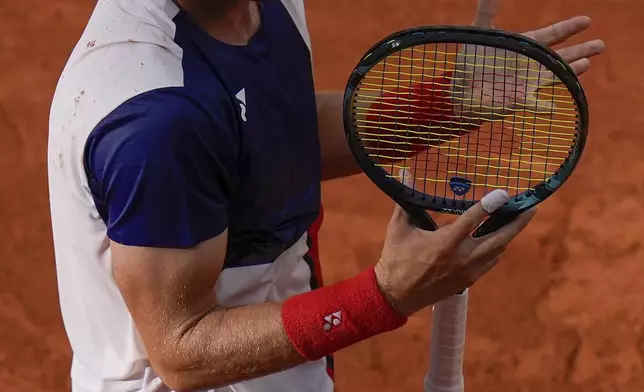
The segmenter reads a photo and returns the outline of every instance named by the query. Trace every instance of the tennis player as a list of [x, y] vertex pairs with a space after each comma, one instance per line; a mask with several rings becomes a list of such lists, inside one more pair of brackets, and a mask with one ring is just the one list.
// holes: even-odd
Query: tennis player
[[[71, 370], [73, 392], [177, 391], [204, 390], [247, 392], [321, 392], [333, 390], [332, 353], [365, 339], [403, 326], [408, 316], [471, 285], [496, 263], [506, 246], [530, 221], [532, 212], [488, 237], [476, 241], [468, 234], [507, 198], [506, 192], [496, 190], [452, 224], [430, 234], [413, 228], [399, 207], [390, 222], [381, 260], [364, 260], [375, 266], [336, 284], [321, 288], [316, 237], [322, 219], [320, 181], [359, 173], [345, 143], [341, 118], [341, 93], [314, 91], [309, 35], [302, 0], [268, 0], [261, 3], [245, 0], [99, 0], [91, 17], [60, 78], [51, 109], [49, 149], [49, 171], [51, 210], [62, 314], [74, 355]], [[528, 34], [547, 44], [557, 44], [589, 27], [590, 20], [580, 16]], [[604, 50], [601, 41], [591, 41], [562, 50], [579, 74], [588, 70], [590, 57]], [[476, 19], [478, 25], [491, 25], [497, 1], [482, 0]]]

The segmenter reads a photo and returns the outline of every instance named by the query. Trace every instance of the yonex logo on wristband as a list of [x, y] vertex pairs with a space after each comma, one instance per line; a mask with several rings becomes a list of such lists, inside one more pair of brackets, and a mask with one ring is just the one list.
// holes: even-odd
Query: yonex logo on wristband
[[324, 318], [325, 321], [324, 326], [324, 330], [329, 332], [332, 328], [340, 326], [342, 323], [342, 313], [343, 312], [339, 311], [325, 317]]

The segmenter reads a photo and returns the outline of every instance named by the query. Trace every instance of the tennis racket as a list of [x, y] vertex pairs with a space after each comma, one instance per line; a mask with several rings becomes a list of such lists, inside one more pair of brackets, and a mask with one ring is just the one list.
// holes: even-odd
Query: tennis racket
[[[474, 27], [441, 26], [416, 28], [396, 33], [377, 43], [364, 55], [349, 78], [344, 97], [344, 122], [348, 143], [357, 162], [371, 181], [405, 210], [415, 225], [424, 230], [435, 230], [439, 228], [427, 211], [459, 215], [477, 203], [486, 194], [496, 189], [505, 189], [512, 198], [495, 212], [474, 231], [473, 236], [478, 237], [491, 233], [515, 219], [518, 215], [544, 201], [562, 186], [577, 166], [585, 146], [589, 119], [587, 102], [582, 88], [572, 69], [554, 51], [526, 37], [501, 31]], [[434, 305], [429, 371], [424, 382], [426, 392], [462, 392], [464, 387], [462, 369], [468, 294], [468, 290]]]

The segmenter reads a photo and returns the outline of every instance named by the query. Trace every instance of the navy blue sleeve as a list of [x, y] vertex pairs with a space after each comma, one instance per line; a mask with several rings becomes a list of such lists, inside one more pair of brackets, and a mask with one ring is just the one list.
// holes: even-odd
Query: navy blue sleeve
[[223, 232], [228, 226], [228, 207], [230, 195], [236, 183], [236, 140], [230, 127], [215, 114], [206, 112], [181, 94], [170, 90], [148, 93], [127, 102], [114, 111], [97, 126], [90, 135], [85, 148], [85, 165], [91, 191], [100, 215], [106, 224], [108, 237], [115, 242], [131, 246], [174, 248], [190, 248]]

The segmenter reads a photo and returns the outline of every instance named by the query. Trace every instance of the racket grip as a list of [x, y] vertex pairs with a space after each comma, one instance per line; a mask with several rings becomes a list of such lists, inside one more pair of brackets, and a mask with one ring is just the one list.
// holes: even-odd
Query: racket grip
[[468, 298], [469, 293], [466, 289], [464, 292], [446, 299], [434, 305], [430, 351], [430, 361], [429, 370], [424, 381], [424, 392], [464, 392], [464, 379], [462, 371], [466, 329]]
[[421, 207], [407, 203], [401, 202], [397, 202], [403, 209], [407, 214], [411, 223], [417, 227], [422, 230], [429, 231], [435, 231], [439, 228], [437, 225], [425, 209]]
[[499, 229], [515, 220], [520, 214], [515, 212], [511, 213], [505, 213], [493, 215], [481, 224], [476, 230], [473, 235], [474, 238], [478, 238], [494, 232]]

